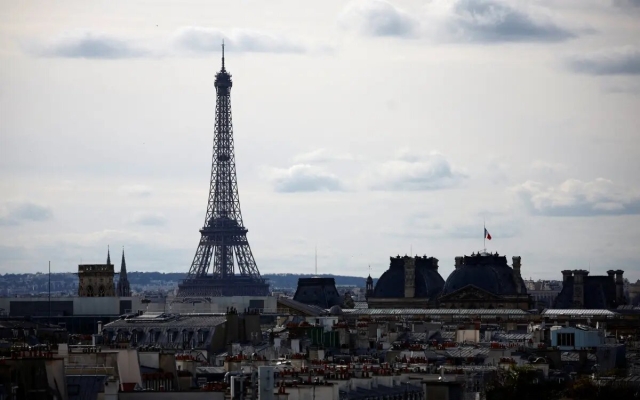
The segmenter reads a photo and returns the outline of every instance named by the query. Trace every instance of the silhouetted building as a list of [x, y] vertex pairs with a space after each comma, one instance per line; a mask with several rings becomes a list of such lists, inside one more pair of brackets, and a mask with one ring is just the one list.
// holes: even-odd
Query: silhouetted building
[[370, 298], [373, 294], [374, 290], [374, 286], [372, 277], [369, 275], [366, 280], [365, 291], [365, 297], [366, 299]]
[[569, 309], [573, 308], [582, 309], [613, 309], [620, 305], [626, 304], [626, 299], [624, 293], [624, 284], [623, 275], [624, 271], [620, 270], [611, 270], [607, 271], [608, 276], [589, 276], [589, 271], [583, 270], [562, 270], [563, 280], [563, 287], [554, 304], [554, 308], [559, 309]]
[[125, 259], [124, 250], [122, 252], [121, 268], [118, 281], [117, 288], [117, 295], [120, 297], [130, 297], [131, 295], [130, 285], [128, 280], [126, 267], [126, 263]]
[[398, 256], [390, 258], [390, 267], [378, 280], [372, 292], [367, 299], [370, 308], [403, 308], [434, 307], [437, 303], [437, 299], [443, 288], [444, 280], [438, 272], [438, 259], [431, 257], [419, 257]]
[[315, 277], [311, 278], [299, 278], [297, 288], [293, 299], [304, 304], [313, 305], [328, 309], [335, 305], [342, 306], [343, 300], [336, 288], [334, 278]]
[[438, 300], [441, 307], [446, 308], [517, 308], [525, 310], [531, 308], [531, 301], [524, 282], [521, 276], [521, 257], [512, 257], [513, 263], [512, 268], [508, 264], [505, 256], [483, 252], [469, 256], [455, 257], [455, 269], [446, 280], [442, 293]]

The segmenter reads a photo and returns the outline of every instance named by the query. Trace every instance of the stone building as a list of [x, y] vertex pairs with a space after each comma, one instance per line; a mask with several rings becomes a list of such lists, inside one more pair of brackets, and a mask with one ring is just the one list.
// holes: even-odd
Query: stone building
[[455, 269], [447, 278], [438, 301], [440, 308], [481, 308], [485, 309], [504, 308], [528, 310], [532, 305], [523, 279], [521, 275], [521, 257], [517, 256], [512, 258], [513, 263], [511, 267], [507, 264], [507, 260], [505, 256], [483, 252], [462, 257], [455, 257]]
[[437, 299], [444, 285], [444, 280], [438, 272], [438, 259], [431, 257], [419, 257], [398, 256], [390, 258], [390, 268], [384, 272], [367, 298], [369, 308], [409, 308], [434, 307], [437, 303]]
[[115, 297], [114, 272], [114, 265], [111, 263], [109, 251], [106, 264], [84, 264], [78, 266], [78, 275], [79, 279], [78, 294], [79, 297]]
[[554, 308], [559, 309], [612, 309], [627, 303], [624, 292], [624, 282], [623, 275], [624, 271], [620, 270], [611, 270], [607, 271], [608, 276], [589, 276], [589, 271], [583, 270], [562, 270], [563, 280], [563, 287], [554, 304]]

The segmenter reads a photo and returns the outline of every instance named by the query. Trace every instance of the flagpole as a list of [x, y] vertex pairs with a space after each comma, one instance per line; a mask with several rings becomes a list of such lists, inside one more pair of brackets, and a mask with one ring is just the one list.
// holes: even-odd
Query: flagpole
[[483, 243], [484, 251], [486, 254], [486, 223], [483, 217]]

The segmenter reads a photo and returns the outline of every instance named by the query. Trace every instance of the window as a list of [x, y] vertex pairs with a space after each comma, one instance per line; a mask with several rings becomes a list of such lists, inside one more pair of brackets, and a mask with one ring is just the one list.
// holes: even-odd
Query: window
[[563, 346], [574, 347], [575, 345], [575, 333], [558, 333], [557, 338], [557, 345], [559, 346]]

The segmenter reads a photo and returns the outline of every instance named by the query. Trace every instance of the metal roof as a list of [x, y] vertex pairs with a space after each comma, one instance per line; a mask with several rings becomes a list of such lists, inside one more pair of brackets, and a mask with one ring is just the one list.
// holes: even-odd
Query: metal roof
[[582, 316], [586, 317], [593, 316], [617, 316], [620, 314], [606, 309], [545, 309], [541, 315], [546, 316], [566, 315], [567, 316]]
[[457, 348], [450, 348], [446, 349], [447, 354], [451, 357], [458, 358], [481, 357], [486, 357], [489, 353], [489, 348], [462, 347]]
[[503, 315], [522, 316], [531, 315], [525, 311], [518, 309], [421, 309], [417, 308], [413, 309], [381, 309], [369, 308], [367, 309], [343, 309], [343, 313], [357, 315], [460, 315], [464, 316], [483, 315]]
[[[564, 362], [578, 362], [580, 357], [578, 352], [562, 352], [561, 355], [561, 361]], [[597, 361], [596, 356], [595, 354], [587, 354], [587, 359], [590, 361]]]
[[226, 322], [226, 316], [222, 316], [213, 314], [174, 314], [168, 319], [165, 314], [152, 316], [147, 316], [143, 315], [114, 321], [105, 325], [104, 330], [124, 328], [128, 329], [145, 328], [157, 328], [161, 329], [174, 328], [205, 328], [218, 326]]
[[287, 307], [307, 315], [312, 316], [319, 316], [326, 313], [326, 310], [318, 306], [306, 304], [299, 301], [284, 297], [280, 297], [276, 300], [281, 306]]
[[529, 333], [524, 334], [522, 333], [499, 333], [494, 335], [493, 334], [493, 338], [497, 340], [501, 340], [510, 341], [512, 340], [519, 341], [532, 339], [533, 335]]

